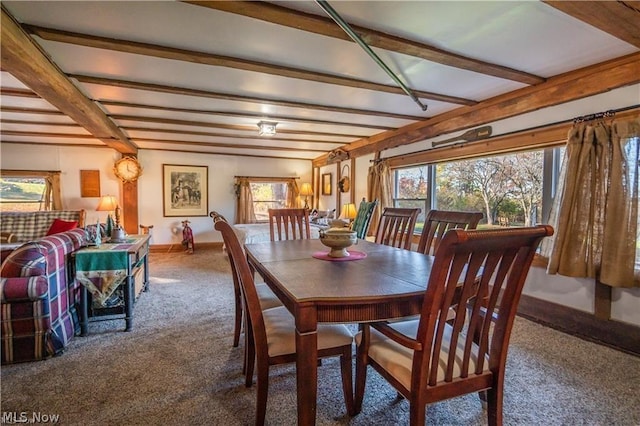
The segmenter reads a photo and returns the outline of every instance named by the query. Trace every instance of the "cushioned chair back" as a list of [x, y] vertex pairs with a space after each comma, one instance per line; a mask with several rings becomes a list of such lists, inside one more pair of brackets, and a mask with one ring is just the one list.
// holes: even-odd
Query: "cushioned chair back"
[[416, 220], [421, 209], [417, 208], [399, 208], [385, 207], [380, 218], [376, 233], [376, 237], [375, 242], [381, 244], [392, 246], [398, 248], [410, 249]]
[[375, 200], [368, 203], [364, 198], [361, 202], [355, 219], [352, 224], [352, 230], [357, 232], [357, 238], [362, 239], [366, 237], [371, 221], [374, 211], [379, 201]]
[[270, 228], [270, 235], [271, 241], [305, 239], [311, 239], [309, 219], [309, 210], [302, 208], [286, 208], [282, 209], [268, 209]]
[[470, 212], [437, 210], [431, 210], [427, 215], [420, 240], [418, 246], [417, 251], [425, 254], [433, 255], [446, 232], [450, 229], [458, 228], [463, 229], [475, 229], [484, 215], [480, 212]]

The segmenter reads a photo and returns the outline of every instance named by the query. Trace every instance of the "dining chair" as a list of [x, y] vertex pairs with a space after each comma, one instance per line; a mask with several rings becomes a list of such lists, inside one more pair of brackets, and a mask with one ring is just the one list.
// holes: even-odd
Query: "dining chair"
[[431, 255], [435, 254], [437, 247], [447, 231], [454, 228], [467, 229], [476, 229], [479, 222], [483, 217], [483, 212], [471, 212], [438, 210], [430, 210], [425, 219], [425, 223], [422, 232], [417, 249], [418, 252]]
[[[239, 280], [245, 309], [245, 325], [247, 332], [253, 337], [247, 340], [248, 360], [255, 360], [257, 375], [257, 400], [256, 425], [261, 425], [265, 422], [268, 391], [269, 367], [273, 365], [296, 362], [296, 353], [295, 336], [296, 332], [294, 318], [284, 306], [262, 310], [250, 268], [238, 239], [229, 224], [224, 221], [217, 221], [214, 228], [221, 232], [228, 251], [234, 262]], [[318, 357], [340, 356], [341, 377], [346, 408], [349, 414], [353, 414], [352, 363], [352, 352], [353, 336], [347, 327], [341, 324], [320, 324], [317, 328], [317, 345]], [[250, 388], [253, 383], [253, 362], [248, 362], [245, 385]]]
[[[542, 238], [553, 234], [553, 228], [545, 224], [534, 227], [492, 230], [448, 230], [438, 247], [430, 273], [419, 319], [392, 323], [382, 322], [360, 325], [361, 332], [356, 339], [357, 347], [356, 358], [355, 411], [360, 412], [365, 391], [367, 365], [371, 366], [410, 402], [410, 425], [424, 425], [427, 404], [461, 395], [486, 390], [489, 425], [502, 425], [503, 388], [509, 339], [523, 286], [536, 250]], [[458, 283], [462, 283], [462, 297], [464, 303], [457, 304], [454, 322], [450, 323], [446, 321]]]
[[360, 204], [355, 218], [351, 225], [351, 230], [356, 231], [357, 239], [362, 239], [366, 238], [371, 222], [372, 216], [373, 218], [373, 213], [378, 203], [377, 199], [368, 203], [364, 197], [360, 203]]
[[385, 207], [381, 215], [376, 232], [375, 242], [381, 244], [392, 246], [398, 248], [410, 249], [411, 247], [413, 234], [417, 217], [421, 210], [420, 208], [403, 208]]
[[[242, 330], [243, 306], [240, 285], [237, 275], [235, 272], [235, 265], [228, 251], [226, 250], [232, 270], [232, 276], [234, 291], [235, 317], [234, 322], [234, 328], [233, 347], [239, 347], [239, 341]], [[256, 283], [256, 289], [260, 302], [261, 309], [266, 309], [282, 305], [281, 301], [276, 296], [265, 283]], [[225, 217], [213, 210], [209, 215], [213, 219], [214, 225], [218, 221], [222, 221], [228, 223]], [[243, 373], [245, 370], [243, 367]]]
[[303, 239], [310, 239], [311, 237], [309, 218], [309, 210], [302, 208], [285, 208], [281, 209], [269, 209], [268, 212], [270, 228], [270, 235], [271, 241]]

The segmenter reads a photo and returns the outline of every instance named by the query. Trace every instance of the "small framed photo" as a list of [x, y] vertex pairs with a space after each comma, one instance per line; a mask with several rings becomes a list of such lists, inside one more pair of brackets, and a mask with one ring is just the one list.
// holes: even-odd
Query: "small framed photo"
[[322, 195], [331, 195], [332, 193], [332, 174], [328, 173], [324, 174], [322, 174], [322, 179], [321, 183], [322, 189]]
[[208, 216], [208, 166], [195, 166], [163, 164], [163, 216], [168, 217], [183, 216]]

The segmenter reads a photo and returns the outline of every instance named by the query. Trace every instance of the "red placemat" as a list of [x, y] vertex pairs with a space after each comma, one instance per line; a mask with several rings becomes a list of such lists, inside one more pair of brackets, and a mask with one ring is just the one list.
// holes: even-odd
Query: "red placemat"
[[336, 258], [328, 256], [329, 252], [323, 251], [313, 252], [312, 257], [323, 260], [332, 261], [348, 261], [364, 259], [367, 255], [366, 253], [358, 251], [352, 250], [347, 250], [351, 256], [346, 257]]

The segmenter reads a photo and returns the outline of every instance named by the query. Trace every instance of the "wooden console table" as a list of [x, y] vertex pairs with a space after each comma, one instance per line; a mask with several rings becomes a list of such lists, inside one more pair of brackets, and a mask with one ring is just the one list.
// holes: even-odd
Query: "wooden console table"
[[[131, 331], [133, 323], [133, 308], [136, 300], [142, 291], [147, 291], [149, 287], [148, 255], [150, 235], [129, 235], [123, 243], [105, 243], [98, 247], [92, 246], [81, 249], [74, 253], [76, 272], [76, 279], [82, 284], [81, 289], [80, 323], [82, 336], [87, 334], [89, 321], [125, 319], [125, 331]], [[118, 303], [112, 304], [114, 297]]]

